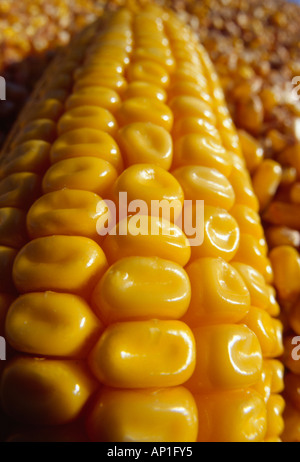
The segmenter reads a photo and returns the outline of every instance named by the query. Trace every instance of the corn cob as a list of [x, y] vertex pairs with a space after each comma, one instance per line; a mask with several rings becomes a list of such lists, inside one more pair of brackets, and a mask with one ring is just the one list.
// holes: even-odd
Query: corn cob
[[[259, 207], [241, 151], [238, 137], [227, 109], [217, 76], [205, 51], [188, 28], [171, 12], [149, 4], [145, 8], [121, 9], [92, 26], [73, 43], [66, 56], [58, 57], [44, 76], [7, 141], [1, 157], [0, 199], [2, 219], [0, 229], [1, 294], [2, 329], [11, 348], [10, 359], [1, 374], [1, 405], [8, 417], [19, 424], [9, 440], [143, 441], [278, 441], [282, 430], [282, 364], [275, 358], [282, 353], [281, 328], [272, 282], [273, 274], [258, 213]], [[149, 216], [151, 225], [169, 230], [167, 235], [118, 233], [101, 236], [96, 224], [104, 212], [104, 199], [113, 199], [120, 211], [119, 192], [126, 192], [130, 200], [142, 199], [147, 204], [153, 199], [177, 200], [184, 209], [184, 200], [205, 200], [203, 245], [192, 246], [183, 231], [175, 224], [177, 215], [164, 222], [155, 215]], [[116, 229], [128, 229], [131, 216], [125, 216]], [[33, 431], [24, 430], [23, 424], [32, 424]], [[65, 99], [66, 89], [73, 88]]]

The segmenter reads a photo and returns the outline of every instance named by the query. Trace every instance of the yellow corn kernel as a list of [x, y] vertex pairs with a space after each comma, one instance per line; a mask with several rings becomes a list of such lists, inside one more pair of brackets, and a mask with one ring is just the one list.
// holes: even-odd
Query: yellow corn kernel
[[173, 168], [174, 168], [186, 165], [199, 165], [217, 170], [225, 176], [229, 175], [231, 171], [232, 165], [230, 157], [226, 150], [222, 146], [221, 144], [217, 143], [211, 138], [206, 138], [199, 134], [195, 133], [196, 134], [188, 134], [178, 139], [174, 145], [174, 157]]
[[117, 121], [119, 122], [120, 126], [136, 122], [151, 122], [164, 128], [168, 131], [171, 130], [173, 123], [173, 115], [171, 109], [167, 105], [160, 101], [157, 101], [152, 98], [142, 97], [133, 97], [124, 101], [116, 114]]
[[177, 264], [170, 261], [155, 257], [133, 257], [122, 258], [109, 268], [97, 285], [92, 295], [92, 303], [101, 320], [106, 324], [118, 321], [149, 319], [153, 318], [166, 319], [180, 319], [189, 306], [191, 295], [191, 290], [189, 278], [183, 268]]
[[61, 135], [69, 131], [78, 129], [87, 128], [91, 128], [103, 131], [113, 135], [117, 130], [117, 124], [115, 119], [113, 115], [107, 110], [101, 107], [91, 106], [81, 106], [65, 112], [58, 122], [58, 134]]
[[212, 105], [212, 99], [208, 92], [204, 91], [202, 86], [196, 83], [187, 81], [175, 81], [168, 89], [169, 98], [172, 99], [177, 96], [181, 96], [185, 95], [199, 98], [208, 103]]
[[175, 97], [169, 102], [170, 107], [173, 113], [175, 119], [187, 117], [191, 117], [202, 118], [206, 120], [214, 126], [216, 122], [215, 116], [208, 104], [199, 98], [184, 95]]
[[283, 391], [284, 387], [284, 367], [281, 361], [274, 359], [269, 359], [264, 361], [264, 366], [269, 372], [270, 370], [271, 378], [271, 392], [274, 393], [279, 393]]
[[168, 170], [171, 166], [173, 153], [172, 138], [166, 129], [158, 125], [147, 122], [134, 122], [136, 123], [131, 123], [121, 128], [118, 134], [118, 141], [127, 166], [139, 163], [152, 163]]
[[129, 167], [119, 176], [112, 189], [112, 196], [115, 204], [119, 204], [119, 193], [127, 193], [127, 200], [129, 203], [136, 200], [142, 200], [147, 207], [150, 215], [161, 214], [162, 210], [155, 211], [152, 205], [154, 201], [161, 201], [170, 203], [170, 217], [167, 217], [170, 221], [175, 222], [182, 212], [184, 197], [183, 191], [178, 181], [171, 174], [161, 167], [150, 164], [137, 164]]
[[10, 292], [14, 291], [14, 287], [12, 281], [12, 277], [11, 277], [14, 261], [17, 254], [17, 250], [6, 246], [0, 245], [0, 272], [1, 276], [0, 285], [0, 292]]
[[274, 196], [281, 181], [282, 169], [280, 164], [271, 159], [265, 159], [256, 170], [252, 178], [252, 182], [254, 191], [259, 201], [261, 212], [265, 209], [271, 200]]
[[89, 362], [91, 369], [100, 382], [112, 387], [125, 388], [143, 388], [175, 386], [184, 383], [192, 375], [195, 365], [195, 350], [193, 334], [185, 323], [178, 321], [150, 320], [143, 321], [126, 322], [111, 324], [103, 333], [89, 355]]
[[0, 169], [0, 179], [12, 173], [25, 172], [40, 173], [46, 170], [49, 163], [49, 156], [50, 144], [43, 141], [34, 140], [25, 142], [19, 145], [5, 156], [1, 158]]
[[[143, 61], [157, 63], [168, 71], [174, 70], [175, 66], [175, 62], [172, 56], [170, 49], [166, 47], [160, 46], [161, 47], [156, 46], [150, 47], [151, 46], [146, 47], [140, 46], [135, 49], [132, 55], [132, 61], [139, 61], [137, 62]], [[168, 83], [169, 77], [167, 74], [166, 78], [167, 82], [162, 82], [163, 85]], [[151, 69], [149, 71], [152, 75]]]
[[[83, 77], [77, 79], [74, 87], [74, 91], [76, 92], [84, 88], [88, 88], [97, 86], [102, 87], [107, 87], [117, 92], [121, 92], [125, 90], [127, 83], [123, 76], [117, 74], [113, 76], [111, 75], [104, 75], [100, 73], [95, 72], [91, 72]], [[122, 52], [123, 57], [120, 56], [124, 63], [126, 63], [126, 56]], [[104, 56], [103, 52], [102, 54], [103, 58]]]
[[119, 172], [123, 167], [123, 163], [118, 145], [108, 133], [99, 130], [88, 128], [80, 128], [78, 129], [69, 131], [58, 138], [52, 146], [50, 154], [53, 163], [66, 159], [81, 157], [94, 157], [109, 161]]
[[192, 134], [199, 134], [206, 137], [211, 138], [216, 143], [221, 143], [221, 139], [218, 131], [215, 126], [210, 123], [206, 120], [202, 118], [192, 117], [186, 117], [175, 120], [172, 130], [172, 134], [175, 139], [179, 138], [185, 135]]
[[165, 88], [169, 85], [169, 74], [161, 64], [153, 61], [147, 60], [138, 60], [131, 65], [128, 70], [127, 76], [129, 82], [140, 81], [145, 81], [158, 86]]
[[6, 319], [6, 337], [10, 344], [16, 349], [23, 352], [37, 355], [71, 357], [82, 357], [88, 352], [99, 334], [101, 326], [100, 322], [90, 309], [87, 303], [79, 297], [71, 294], [66, 294], [51, 292], [33, 293], [22, 295], [15, 300], [10, 307]]
[[85, 106], [97, 106], [107, 110], [113, 114], [119, 107], [121, 103], [118, 93], [111, 89], [104, 87], [97, 86], [93, 87], [89, 87], [80, 89], [72, 94], [67, 100], [65, 104], [66, 108], [68, 111], [78, 107]]
[[129, 83], [123, 95], [123, 99], [128, 99], [136, 97], [143, 97], [165, 102], [167, 98], [167, 95], [164, 89], [159, 86], [155, 85], [155, 84], [144, 81], [135, 81]]
[[264, 309], [266, 309], [268, 305], [269, 301], [269, 295], [267, 286], [264, 278], [262, 274], [251, 266], [243, 263], [237, 262], [231, 262], [232, 266], [237, 270], [242, 277], [245, 284], [250, 294], [251, 305]]
[[156, 256], [165, 259], [170, 260], [184, 266], [186, 265], [190, 258], [191, 250], [188, 239], [179, 227], [162, 218], [151, 216], [139, 215], [136, 217], [131, 217], [121, 220], [112, 231], [108, 234], [103, 243], [102, 247], [107, 257], [109, 263], [115, 263], [118, 259], [130, 256], [148, 256], [152, 257]]
[[236, 168], [234, 165], [230, 174], [228, 178], [234, 191], [235, 195], [235, 204], [245, 205], [257, 212], [259, 211], [259, 203], [257, 198], [253, 190], [251, 180], [249, 174], [246, 170], [240, 168]]
[[99, 246], [93, 241], [85, 237], [69, 236], [49, 236], [36, 239], [30, 242], [23, 247], [18, 254], [14, 262], [13, 273], [13, 277], [16, 288], [22, 293], [26, 292], [43, 291], [49, 290], [71, 292], [75, 294], [84, 295], [89, 294], [95, 283], [102, 275], [106, 269], [107, 265], [105, 255]]
[[33, 239], [45, 236], [57, 235], [84, 236], [98, 241], [100, 237], [97, 228], [97, 222], [100, 217], [107, 213], [107, 208], [103, 200], [97, 195], [89, 191], [66, 189], [62, 189], [44, 195], [37, 199], [29, 210], [27, 216], [27, 227], [30, 238]]
[[[190, 281], [192, 294], [190, 303], [187, 311], [182, 320], [191, 326], [222, 323], [233, 323], [238, 322], [246, 316], [250, 307], [250, 295], [248, 290], [245, 286], [243, 280], [237, 271], [229, 264], [220, 258], [200, 258], [187, 266], [186, 271]], [[198, 283], [201, 278], [201, 284]]]
[[300, 235], [299, 231], [291, 229], [287, 227], [283, 226], [269, 226], [265, 231], [266, 236], [269, 247], [273, 248], [278, 246], [287, 245], [297, 248], [300, 247]]
[[184, 192], [185, 199], [190, 200], [204, 200], [206, 206], [219, 207], [229, 211], [234, 204], [235, 196], [232, 186], [226, 177], [217, 170], [201, 166], [189, 165], [187, 166], [180, 167], [172, 172], [172, 173], [181, 185]]
[[241, 146], [242, 151], [244, 156], [247, 168], [251, 174], [254, 173], [261, 163], [263, 161], [264, 153], [263, 149], [259, 143], [254, 137], [244, 130], [238, 130], [239, 139]]
[[1, 386], [1, 403], [8, 415], [18, 421], [38, 425], [60, 425], [71, 421], [77, 418], [89, 398], [96, 388], [96, 384], [90, 373], [86, 369], [83, 364], [70, 360], [48, 360], [21, 356], [6, 365], [2, 375]]
[[274, 289], [273, 285], [267, 285], [268, 298], [269, 302], [267, 308], [266, 306], [266, 311], [272, 316], [276, 317], [279, 316], [281, 308], [277, 300], [277, 296], [275, 288]]
[[289, 203], [278, 200], [273, 200], [263, 213], [262, 218], [268, 223], [275, 225], [285, 226], [293, 229], [300, 230], [300, 204]]
[[196, 393], [219, 389], [225, 390], [236, 389], [250, 386], [256, 383], [259, 379], [262, 367], [262, 353], [259, 341], [256, 335], [247, 327], [243, 325], [233, 324], [223, 324], [221, 325], [203, 326], [192, 329], [194, 335], [196, 344], [196, 365], [195, 370], [191, 378], [186, 382], [186, 386], [193, 392]]
[[235, 204], [230, 210], [230, 214], [234, 217], [238, 224], [240, 229], [241, 234], [242, 233], [250, 234], [258, 240], [262, 239], [264, 235], [264, 230], [262, 226], [261, 221], [259, 214], [249, 207], [245, 205], [239, 204]]
[[265, 255], [260, 246], [259, 241], [249, 234], [241, 233], [240, 235], [239, 246], [237, 251], [234, 257], [234, 261], [241, 263], [244, 263], [254, 268], [261, 273], [267, 282], [272, 281], [273, 271], [269, 259]]
[[263, 399], [260, 394], [249, 389], [244, 389], [229, 392], [221, 391], [206, 394], [196, 394], [195, 399], [198, 409], [198, 417], [199, 425], [197, 442], [262, 442], [266, 433], [267, 423], [267, 417], [266, 408]]
[[24, 172], [25, 173], [14, 173], [6, 177], [0, 181], [0, 207], [12, 207], [19, 208], [23, 209], [28, 208], [40, 192], [40, 179], [37, 174]]
[[155, 390], [116, 390], [104, 388], [97, 397], [95, 405], [90, 412], [87, 419], [87, 428], [90, 439], [95, 442], [159, 442], [163, 441], [176, 442], [192, 442], [196, 441], [198, 427], [197, 420], [197, 408], [191, 393], [183, 387], [174, 387]]
[[298, 177], [299, 176], [300, 170], [300, 142], [298, 142], [290, 146], [283, 150], [281, 154], [284, 157], [282, 158], [286, 161], [283, 163], [287, 163], [296, 169], [297, 173]]
[[117, 172], [111, 163], [99, 158], [91, 157], [76, 157], [78, 158], [66, 159], [58, 162], [54, 164], [48, 169], [43, 178], [42, 186], [44, 193], [47, 193], [66, 188], [71, 189], [89, 191], [101, 196], [107, 193], [117, 179]]
[[19, 248], [26, 243], [26, 238], [27, 234], [26, 227], [26, 213], [18, 208], [6, 207], [0, 209], [0, 245], [2, 245], [15, 248]]
[[242, 323], [249, 327], [256, 335], [259, 341], [262, 351], [262, 353], [265, 358], [274, 356], [274, 351], [277, 347], [276, 342], [277, 338], [276, 333], [276, 327], [273, 319], [264, 309], [258, 308], [252, 306], [246, 316], [242, 321]]
[[269, 255], [273, 269], [274, 275], [274, 285], [280, 298], [284, 300], [292, 301], [296, 299], [300, 292], [299, 282], [300, 274], [300, 259], [299, 254], [296, 249], [295, 249], [290, 246], [279, 246], [273, 249], [272, 249]]
[[47, 119], [37, 119], [31, 122], [30, 122], [23, 128], [22, 128], [20, 132], [14, 141], [12, 145], [16, 146], [27, 141], [34, 140], [39, 140], [51, 143], [53, 142], [56, 135], [56, 125], [53, 120]]
[[[203, 242], [198, 245], [191, 246], [191, 257], [193, 260], [201, 257], [212, 257], [216, 258], [220, 257], [227, 261], [229, 261], [233, 259], [239, 247], [240, 233], [236, 220], [224, 209], [210, 206], [204, 204], [203, 235]], [[193, 214], [195, 210], [193, 206], [191, 213]]]

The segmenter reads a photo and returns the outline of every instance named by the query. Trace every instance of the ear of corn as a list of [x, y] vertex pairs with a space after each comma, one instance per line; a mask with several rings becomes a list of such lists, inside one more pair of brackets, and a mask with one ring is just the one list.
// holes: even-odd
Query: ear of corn
[[[188, 28], [172, 13], [154, 5], [141, 9], [121, 9], [92, 26], [73, 43], [66, 56], [57, 58], [40, 83], [8, 140], [1, 158], [0, 208], [0, 269], [5, 281], [1, 283], [1, 327], [12, 349], [11, 357], [1, 375], [1, 405], [6, 414], [22, 426], [11, 440], [30, 440], [34, 436], [25, 430], [26, 423], [35, 426], [35, 438], [56, 440], [59, 434], [69, 440], [110, 441], [270, 441], [279, 439], [282, 431], [282, 365], [276, 358], [282, 353], [281, 328], [272, 284], [273, 274], [258, 213], [259, 205], [240, 148], [239, 139], [227, 110], [217, 76], [206, 53]], [[149, 220], [151, 226], [169, 231], [166, 235], [118, 233], [101, 236], [97, 222], [104, 215], [103, 199], [114, 199], [118, 210], [123, 209], [117, 201], [119, 192], [125, 192], [130, 200], [143, 199], [147, 205], [154, 198], [169, 203], [175, 199], [185, 208], [184, 200], [205, 200], [203, 245], [192, 246], [184, 233], [176, 224], [176, 211], [169, 221], [154, 215]], [[128, 229], [131, 216], [124, 216], [117, 225], [117, 230]], [[140, 216], [140, 229], [147, 231], [149, 225]]]

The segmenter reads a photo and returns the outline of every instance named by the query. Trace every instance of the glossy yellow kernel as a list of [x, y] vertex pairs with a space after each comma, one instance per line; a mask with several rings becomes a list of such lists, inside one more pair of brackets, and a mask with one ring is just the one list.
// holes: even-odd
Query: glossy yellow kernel
[[[203, 232], [203, 241], [198, 244], [191, 246], [192, 260], [202, 257], [212, 257], [216, 258], [220, 257], [227, 261], [232, 260], [238, 250], [240, 235], [239, 229], [236, 221], [225, 209], [209, 206], [204, 204], [204, 211], [203, 222], [199, 218], [199, 226]], [[197, 207], [192, 207], [191, 212], [184, 210], [185, 216], [191, 214], [189, 218], [194, 224], [196, 219]], [[198, 231], [199, 238], [201, 236], [200, 229]]]
[[81, 106], [65, 112], [58, 122], [58, 131], [59, 135], [63, 134], [69, 131], [81, 128], [91, 128], [103, 131], [113, 135], [115, 134], [117, 129], [117, 125], [116, 121], [114, 117], [108, 110], [101, 107], [93, 106]]
[[107, 268], [107, 264], [105, 256], [100, 247], [93, 241], [85, 237], [73, 236], [49, 236], [36, 239], [25, 245], [18, 254], [15, 260], [13, 270], [13, 276], [14, 282], [18, 290], [22, 293], [26, 292], [43, 291], [50, 290], [84, 295], [89, 294], [91, 290]]
[[[57, 121], [63, 111], [63, 105], [60, 101], [53, 98], [47, 98], [38, 103], [34, 104], [30, 109], [29, 107], [28, 113], [24, 117], [24, 122], [32, 121], [38, 119], [47, 119]], [[23, 116], [21, 122], [21, 124], [23, 120]]]
[[272, 377], [272, 373], [270, 369], [266, 365], [267, 361], [264, 357], [263, 362], [263, 364], [261, 374], [258, 382], [254, 384], [251, 388], [260, 394], [264, 400], [265, 404], [266, 404], [271, 395]]
[[284, 387], [284, 367], [281, 361], [279, 360], [273, 359], [269, 359], [264, 361], [264, 366], [269, 372], [270, 370], [271, 378], [271, 392], [274, 393], [280, 393], [283, 391]]
[[173, 151], [172, 143], [172, 139], [168, 131], [164, 128], [156, 124], [144, 122], [134, 122], [136, 123], [131, 123], [121, 128], [118, 134], [118, 140], [120, 148], [124, 157], [124, 161], [127, 166], [139, 163], [151, 163], [159, 166], [167, 170], [171, 167]]
[[299, 281], [300, 275], [300, 258], [297, 250], [290, 246], [278, 246], [270, 251], [269, 257], [273, 268], [274, 276], [274, 287], [276, 288], [278, 295], [282, 300], [295, 301], [300, 293]]
[[239, 324], [224, 324], [220, 325], [203, 326], [192, 329], [196, 344], [196, 365], [195, 370], [192, 376], [185, 385], [193, 392], [203, 392], [211, 390], [220, 389], [226, 390], [242, 388], [255, 384], [259, 379], [262, 367], [262, 353], [259, 341], [256, 335], [246, 326]]
[[193, 83], [201, 87], [203, 91], [208, 92], [208, 88], [207, 81], [205, 77], [200, 71], [199, 73], [199, 68], [197, 69], [198, 66], [193, 65], [191, 66], [181, 65], [173, 72], [172, 77], [173, 81], [176, 82], [184, 82]]
[[101, 320], [106, 324], [118, 321], [131, 320], [138, 320], [155, 318], [164, 319], [179, 319], [185, 313], [190, 303], [191, 291], [189, 277], [181, 266], [173, 262], [156, 257], [133, 257], [122, 258], [109, 268], [97, 285], [92, 295], [92, 303]]
[[183, 383], [192, 375], [195, 365], [195, 347], [193, 335], [189, 328], [185, 323], [175, 320], [151, 320], [147, 321], [122, 322], [109, 325], [104, 332], [89, 355], [89, 362], [91, 369], [100, 382], [109, 386], [121, 388], [143, 388], [177, 386]]
[[25, 142], [19, 145], [2, 158], [0, 162], [0, 177], [4, 177], [12, 173], [25, 172], [30, 172], [39, 174], [45, 171], [49, 163], [49, 156], [50, 144], [46, 142], [37, 140]]
[[249, 207], [245, 205], [240, 204], [236, 204], [230, 209], [230, 213], [236, 220], [239, 226], [241, 233], [245, 233], [250, 234], [254, 237], [259, 240], [264, 237], [264, 230], [262, 226], [261, 221], [259, 214]]
[[249, 133], [244, 130], [238, 130], [239, 139], [244, 158], [245, 159], [247, 168], [251, 174], [255, 171], [261, 163], [263, 161], [264, 151], [259, 142]]
[[221, 139], [218, 130], [211, 123], [204, 119], [200, 117], [186, 117], [178, 119], [174, 123], [174, 125], [172, 130], [172, 134], [175, 139], [179, 138], [185, 135], [192, 134], [198, 134], [204, 136], [202, 137], [206, 137], [212, 138], [212, 141], [216, 143], [220, 143]]
[[[112, 197], [115, 203], [121, 205], [119, 202], [120, 193], [126, 193], [128, 203], [138, 200], [143, 201], [143, 206], [147, 207], [146, 214], [161, 216], [173, 222], [181, 215], [184, 198], [183, 191], [179, 183], [174, 176], [161, 167], [151, 164], [140, 163], [131, 166], [124, 170], [118, 178], [113, 186]], [[161, 208], [157, 207], [157, 211], [153, 200], [157, 203], [161, 202]], [[166, 209], [165, 205], [168, 205], [168, 212]], [[170, 216], [165, 216], [166, 211]]]
[[202, 118], [206, 120], [214, 126], [216, 121], [214, 114], [211, 109], [209, 104], [202, 100], [202, 99], [191, 96], [184, 96], [186, 95], [174, 97], [169, 103], [170, 107], [172, 111], [175, 119], [187, 117], [191, 117]]
[[[132, 61], [145, 61], [149, 62], [157, 63], [168, 71], [173, 71], [175, 67], [175, 62], [171, 52], [169, 48], [156, 46], [153, 43], [153, 46], [143, 47], [144, 46], [137, 47], [134, 51], [132, 55]], [[167, 80], [169, 80], [169, 76], [167, 74]]]
[[66, 188], [71, 189], [90, 191], [101, 196], [109, 190], [117, 179], [117, 172], [111, 163], [99, 158], [91, 157], [76, 157], [78, 158], [66, 159], [52, 165], [47, 171], [43, 179], [42, 185], [44, 193], [55, 191]]
[[105, 388], [101, 390], [87, 419], [87, 430], [91, 441], [98, 442], [183, 442], [195, 442], [197, 435], [197, 408], [191, 393], [183, 387], [173, 387], [154, 390], [116, 390]]
[[14, 248], [19, 248], [25, 244], [27, 235], [26, 224], [26, 214], [24, 211], [17, 208], [5, 207], [0, 209], [0, 245], [2, 245]]
[[[94, 53], [90, 53], [92, 46], [87, 53], [87, 58], [85, 59], [84, 64], [81, 68], [77, 69], [74, 73], [74, 78], [76, 79], [88, 73], [92, 70], [95, 71], [102, 72], [106, 75], [123, 74], [124, 69], [121, 63], [111, 58], [107, 58], [106, 60], [98, 60]], [[110, 88], [108, 91], [111, 92]], [[124, 38], [124, 43], [126, 40]]]
[[96, 383], [84, 366], [77, 361], [41, 359], [30, 357], [19, 357], [7, 364], [2, 376], [1, 387], [1, 402], [7, 414], [14, 419], [27, 424], [42, 425], [60, 425], [71, 421], [77, 418], [96, 387]]
[[211, 98], [209, 94], [203, 90], [203, 87], [196, 83], [187, 81], [176, 81], [169, 87], [168, 92], [170, 101], [173, 97], [179, 96], [183, 96], [183, 95], [195, 97], [199, 98], [208, 103], [211, 104], [212, 102]]
[[56, 124], [52, 120], [48, 119], [37, 119], [31, 122], [30, 122], [20, 131], [13, 144], [18, 145], [27, 141], [34, 140], [40, 140], [51, 143], [54, 139], [56, 134]]
[[60, 190], [48, 193], [37, 199], [29, 210], [27, 216], [27, 227], [30, 238], [32, 239], [45, 236], [58, 235], [83, 236], [88, 237], [97, 241], [100, 237], [97, 231], [97, 221], [106, 211], [106, 207], [102, 199], [97, 195], [89, 191], [75, 190], [65, 188]]
[[1, 276], [0, 285], [0, 292], [14, 292], [14, 287], [12, 279], [12, 270], [15, 258], [17, 254], [17, 250], [6, 246], [0, 245], [0, 272]]
[[175, 141], [174, 146], [174, 155], [173, 168], [175, 168], [186, 165], [197, 165], [210, 168], [217, 170], [222, 174], [226, 176], [230, 174], [232, 166], [231, 160], [226, 150], [218, 143], [210, 137], [205, 137], [202, 135], [196, 133], [194, 134], [188, 134]]
[[109, 233], [103, 242], [102, 247], [108, 259], [111, 264], [122, 258], [130, 256], [141, 256], [152, 257], [156, 256], [165, 259], [170, 260], [184, 266], [186, 265], [190, 258], [191, 250], [189, 242], [186, 236], [179, 227], [162, 218], [138, 214], [121, 220]]
[[65, 106], [68, 111], [81, 106], [98, 106], [103, 108], [109, 111], [113, 114], [119, 107], [121, 103], [118, 93], [113, 90], [109, 88], [98, 86], [93, 87], [89, 87], [80, 89], [73, 93], [66, 101]]
[[[100, 73], [91, 71], [90, 73], [78, 79], [77, 80], [74, 86], [74, 91], [76, 92], [84, 88], [89, 88], [97, 86], [102, 87], [107, 87], [113, 90], [118, 93], [122, 92], [125, 90], [127, 83], [123, 76], [122, 76], [117, 73], [114, 75], [104, 75]], [[119, 58], [126, 64], [127, 58], [126, 53], [124, 56]], [[105, 56], [103, 52], [102, 53], [103, 57], [108, 57], [108, 55]]]
[[234, 257], [234, 261], [245, 264], [251, 266], [261, 273], [267, 282], [271, 282], [273, 277], [273, 273], [271, 265], [269, 259], [265, 255], [260, 246], [259, 242], [256, 238], [249, 234], [241, 233], [240, 236], [239, 246], [237, 251]]
[[119, 110], [117, 111], [116, 116], [120, 126], [136, 122], [151, 122], [164, 128], [168, 131], [171, 130], [173, 123], [173, 115], [171, 109], [161, 101], [157, 101], [152, 98], [146, 97], [136, 97], [127, 99], [123, 102]]
[[266, 437], [273, 437], [280, 436], [284, 428], [284, 420], [282, 415], [285, 405], [284, 399], [281, 395], [277, 394], [271, 394], [271, 395], [267, 403], [267, 421], [268, 423], [267, 428]]
[[274, 199], [270, 204], [265, 210], [262, 215], [262, 218], [268, 223], [275, 225], [285, 226], [293, 229], [300, 230], [300, 204], [289, 203], [289, 202]]
[[38, 175], [34, 173], [20, 172], [18, 173], [13, 173], [0, 181], [0, 207], [14, 207], [24, 209], [28, 208], [38, 195], [40, 191], [40, 179]]
[[165, 88], [169, 85], [169, 75], [165, 68], [160, 63], [148, 60], [140, 60], [131, 63], [128, 69], [127, 76], [129, 82], [140, 81], [145, 81], [158, 86]]
[[276, 192], [281, 180], [282, 170], [281, 165], [277, 162], [271, 159], [265, 159], [256, 170], [252, 178], [252, 183], [254, 191], [259, 201], [260, 206], [260, 210], [263, 211], [269, 203], [274, 196]]
[[66, 159], [72, 159], [80, 157], [94, 157], [109, 161], [119, 172], [123, 167], [123, 163], [119, 148], [116, 142], [108, 133], [94, 129], [86, 128], [80, 128], [66, 133], [59, 137], [54, 143], [51, 149], [50, 156], [53, 163]]
[[211, 168], [195, 165], [188, 165], [175, 169], [172, 173], [181, 185], [186, 200], [204, 200], [205, 206], [213, 206], [222, 208], [229, 211], [234, 204], [235, 196], [232, 186], [226, 177], [217, 170]]
[[82, 357], [88, 352], [100, 334], [101, 330], [101, 326], [100, 322], [91, 310], [88, 304], [81, 298], [72, 294], [66, 294], [53, 292], [49, 292], [25, 294], [17, 298], [12, 304], [9, 309], [6, 320], [6, 336], [7, 340], [16, 350], [37, 355], [68, 357]]
[[281, 308], [277, 300], [277, 296], [276, 291], [273, 285], [269, 285], [268, 283], [267, 288], [268, 294], [268, 298], [269, 302], [267, 307], [266, 310], [271, 316], [275, 317], [279, 316]]
[[272, 357], [274, 350], [276, 347], [277, 338], [276, 333], [276, 326], [274, 325], [273, 318], [263, 309], [252, 306], [246, 316], [242, 321], [242, 323], [248, 326], [256, 335], [261, 345], [262, 353], [264, 357]]
[[262, 442], [266, 433], [267, 423], [267, 416], [265, 403], [259, 393], [249, 389], [245, 389], [228, 392], [220, 391], [208, 394], [198, 394], [194, 395], [198, 410], [198, 414], [199, 428], [197, 441], [200, 442], [256, 442]]
[[135, 97], [140, 97], [151, 98], [162, 102], [166, 102], [167, 96], [165, 90], [159, 86], [149, 82], [145, 81], [135, 81], [129, 83], [123, 95], [123, 99], [127, 99]]
[[231, 184], [235, 194], [235, 203], [238, 204], [245, 205], [257, 212], [259, 211], [259, 203], [257, 198], [253, 190], [251, 180], [249, 174], [246, 170], [242, 170], [241, 168], [237, 168], [234, 166], [229, 176], [229, 180]]
[[269, 291], [265, 280], [262, 274], [253, 267], [247, 264], [235, 261], [231, 262], [232, 266], [237, 270], [242, 277], [246, 286], [250, 293], [251, 305], [264, 309], [267, 309], [269, 302]]
[[[186, 271], [190, 281], [191, 287], [191, 300], [187, 311], [182, 320], [189, 325], [194, 327], [205, 324], [234, 323], [239, 321], [244, 318], [248, 312], [250, 307], [250, 295], [248, 290], [245, 286], [243, 280], [237, 271], [229, 264], [224, 260], [220, 258], [200, 258], [187, 266]], [[201, 279], [201, 284], [198, 283]]]

